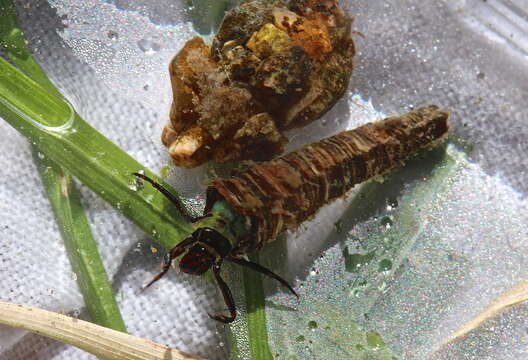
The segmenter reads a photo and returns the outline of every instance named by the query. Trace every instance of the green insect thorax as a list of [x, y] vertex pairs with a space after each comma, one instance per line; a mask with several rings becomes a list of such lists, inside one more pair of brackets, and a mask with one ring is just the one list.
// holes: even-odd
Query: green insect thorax
[[228, 202], [221, 200], [214, 203], [209, 213], [194, 223], [193, 224], [194, 229], [205, 228], [210, 228], [215, 230], [228, 240], [234, 249], [240, 240], [248, 234], [250, 227], [250, 225], [247, 217], [238, 213]]

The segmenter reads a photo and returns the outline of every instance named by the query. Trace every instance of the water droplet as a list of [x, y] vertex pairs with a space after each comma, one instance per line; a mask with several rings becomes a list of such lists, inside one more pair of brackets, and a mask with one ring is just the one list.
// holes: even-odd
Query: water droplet
[[388, 200], [388, 206], [392, 207], [391, 208], [391, 210], [393, 210], [398, 207], [399, 203], [398, 205], [398, 200], [396, 198], [392, 198]]
[[393, 224], [393, 220], [388, 216], [384, 216], [381, 221], [381, 225], [385, 227], [386, 229], [390, 229]]
[[219, 344], [220, 347], [223, 347], [224, 345], [223, 341], [222, 343], [221, 341]]
[[378, 333], [374, 331], [371, 331], [366, 334], [367, 345], [371, 348], [375, 350], [377, 350], [384, 346], [385, 346], [385, 344], [381, 337]]
[[73, 273], [72, 271], [71, 278], [73, 281], [77, 281], [77, 277], [78, 278], [76, 273], [74, 272]]
[[143, 88], [146, 92], [147, 91], [149, 90], [149, 85], [147, 84], [143, 86]]
[[392, 269], [392, 261], [388, 259], [384, 259], [380, 261], [379, 266], [379, 272], [384, 272], [388, 271]]
[[139, 189], [137, 184], [135, 180], [130, 182], [129, 181], [128, 188], [133, 191], [138, 191]]
[[363, 345], [359, 344], [357, 344], [356, 347], [357, 350], [360, 351], [364, 351], [365, 349], [365, 347]]
[[113, 30], [109, 30], [107, 33], [107, 37], [111, 40], [113, 41], [117, 41], [119, 37], [118, 33], [117, 32]]
[[318, 326], [317, 322], [312, 320], [313, 321], [309, 321], [308, 324], [308, 328], [311, 330], [313, 330], [317, 328]]
[[157, 43], [152, 40], [143, 38], [137, 42], [138, 47], [147, 55], [152, 55], [159, 51], [161, 49], [161, 45]]
[[356, 273], [365, 265], [369, 263], [373, 258], [376, 252], [372, 252], [365, 254], [361, 254], [357, 253], [353, 254], [349, 254], [348, 247], [343, 250], [343, 255], [345, 258], [345, 270], [348, 272]]
[[45, 155], [43, 153], [39, 152], [38, 151], [37, 155], [39, 159], [44, 159], [45, 157]]

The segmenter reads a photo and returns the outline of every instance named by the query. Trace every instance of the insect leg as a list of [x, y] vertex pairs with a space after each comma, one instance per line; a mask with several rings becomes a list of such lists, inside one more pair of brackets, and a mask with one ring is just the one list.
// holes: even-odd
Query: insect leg
[[272, 278], [276, 280], [281, 283], [281, 285], [287, 287], [298, 299], [299, 296], [288, 283], [288, 282], [270, 270], [256, 263], [240, 258], [236, 258], [227, 258], [227, 260], [240, 265], [245, 266], [255, 271]]
[[154, 283], [162, 278], [167, 272], [169, 270], [172, 263], [172, 260], [181, 255], [186, 249], [190, 245], [197, 241], [193, 237], [189, 237], [181, 242], [173, 248], [164, 257], [162, 265], [162, 270], [145, 286], [141, 289], [141, 293]]
[[193, 222], [197, 220], [193, 216], [189, 215], [180, 202], [178, 198], [160, 184], [159, 183], [143, 174], [137, 173], [133, 173], [133, 175], [139, 178], [148, 182], [157, 190], [164, 195], [167, 199], [173, 203], [185, 220], [189, 222]]
[[231, 292], [228, 286], [225, 281], [221, 278], [220, 271], [222, 262], [220, 259], [213, 267], [213, 273], [220, 289], [225, 302], [230, 312], [230, 316], [220, 315], [214, 315], [208, 314], [210, 318], [225, 323], [230, 323], [234, 321], [236, 317], [236, 309], [234, 300]]

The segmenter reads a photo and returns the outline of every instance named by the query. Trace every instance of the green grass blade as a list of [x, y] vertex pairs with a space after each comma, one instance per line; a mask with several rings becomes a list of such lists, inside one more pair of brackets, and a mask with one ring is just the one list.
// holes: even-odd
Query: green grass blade
[[[250, 269], [244, 267], [243, 274], [245, 295], [249, 342], [252, 360], [274, 360], [270, 350], [268, 342], [265, 302], [263, 285], [261, 275]], [[254, 254], [250, 260], [258, 263], [258, 255]]]
[[1, 48], [16, 66], [51, 93], [60, 97], [60, 93], [46, 75], [40, 66], [34, 59], [27, 46], [27, 42], [24, 37], [23, 33], [17, 19], [17, 15], [12, 0], [0, 0], [0, 42]]
[[88, 312], [92, 321], [98, 324], [117, 330], [126, 332], [126, 328], [122, 318], [95, 242], [87, 219], [82, 206], [79, 193], [72, 181], [71, 176], [66, 175], [59, 166], [52, 162], [48, 162], [45, 158], [37, 162], [41, 176], [51, 204], [72, 265], [72, 269], [76, 275], [78, 284], [83, 295]]
[[128, 217], [166, 248], [171, 248], [190, 233], [192, 229], [169, 201], [151, 187], [146, 187], [137, 192], [139, 186], [131, 173], [144, 170], [146, 175], [155, 179], [170, 189], [170, 186], [127, 154], [84, 121], [64, 100], [50, 94], [43, 88], [4, 60], [0, 58], [0, 116], [30, 140], [31, 144], [38, 145], [40, 151], [64, 168], [101, 197]]
[[[49, 159], [42, 156], [36, 147], [34, 147], [35, 161], [42, 177], [45, 189], [51, 204], [68, 253], [73, 270], [76, 275], [80, 291], [83, 295], [86, 307], [92, 321], [109, 328], [120, 331], [126, 332], [126, 328], [121, 315], [94, 239], [77, 190], [71, 177], [58, 165]], [[42, 69], [32, 56], [28, 48], [17, 18], [13, 3], [9, 0], [0, 0], [0, 7], [2, 11], [0, 17], [0, 42], [11, 61], [22, 71], [52, 94], [61, 97], [60, 93], [46, 75]]]

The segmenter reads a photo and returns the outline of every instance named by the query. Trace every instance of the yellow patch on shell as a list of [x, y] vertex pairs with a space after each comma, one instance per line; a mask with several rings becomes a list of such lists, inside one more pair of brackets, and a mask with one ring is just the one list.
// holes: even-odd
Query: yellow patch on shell
[[268, 57], [274, 53], [286, 51], [294, 45], [294, 43], [288, 34], [284, 31], [276, 27], [275, 25], [268, 23], [263, 26], [251, 36], [246, 45], [254, 54], [261, 58]]

